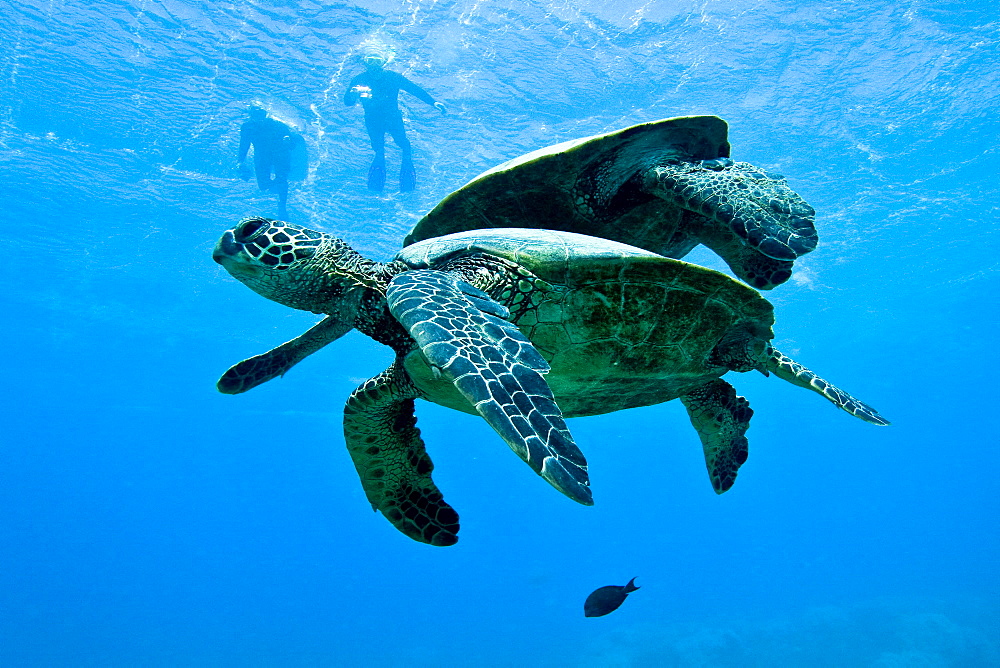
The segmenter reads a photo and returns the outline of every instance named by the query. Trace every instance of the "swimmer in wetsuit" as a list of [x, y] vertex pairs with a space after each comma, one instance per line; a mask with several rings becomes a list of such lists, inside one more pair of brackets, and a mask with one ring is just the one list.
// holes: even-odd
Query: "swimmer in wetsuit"
[[370, 53], [364, 57], [366, 70], [352, 79], [344, 96], [345, 105], [354, 106], [360, 98], [365, 114], [365, 122], [375, 156], [368, 175], [368, 188], [374, 191], [383, 191], [386, 173], [385, 158], [385, 134], [389, 133], [402, 152], [399, 187], [400, 192], [412, 191], [415, 187], [415, 171], [412, 161], [411, 145], [406, 135], [401, 113], [398, 107], [398, 95], [400, 90], [406, 91], [445, 114], [446, 110], [444, 103], [435, 101], [431, 95], [401, 74], [384, 68], [390, 58], [377, 53]]
[[260, 103], [252, 103], [249, 109], [250, 120], [241, 125], [240, 142], [237, 160], [237, 168], [244, 180], [249, 179], [250, 169], [245, 162], [251, 143], [254, 148], [254, 169], [260, 190], [273, 192], [278, 195], [278, 218], [287, 217], [286, 206], [288, 187], [288, 177], [291, 166], [292, 144], [299, 138], [293, 129], [286, 124], [269, 116], [265, 108]]

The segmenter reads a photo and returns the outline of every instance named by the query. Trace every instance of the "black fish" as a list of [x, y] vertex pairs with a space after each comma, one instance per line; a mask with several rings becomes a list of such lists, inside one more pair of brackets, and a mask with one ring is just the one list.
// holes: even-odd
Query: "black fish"
[[625, 586], [604, 586], [592, 592], [587, 598], [584, 604], [584, 612], [586, 617], [596, 617], [605, 615], [617, 609], [625, 600], [628, 594], [640, 588], [633, 584], [635, 578], [632, 578]]

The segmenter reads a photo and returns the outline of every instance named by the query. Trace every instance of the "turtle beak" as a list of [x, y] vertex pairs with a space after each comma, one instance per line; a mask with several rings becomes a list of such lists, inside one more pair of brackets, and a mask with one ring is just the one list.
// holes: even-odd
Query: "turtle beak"
[[261, 272], [261, 268], [255, 265], [250, 257], [245, 253], [243, 245], [236, 241], [233, 230], [228, 230], [222, 236], [213, 251], [212, 259], [222, 266], [230, 275], [242, 281], [258, 277]]
[[228, 230], [223, 234], [213, 251], [213, 260], [220, 264], [225, 265], [225, 260], [230, 260], [241, 250], [241, 246], [235, 242], [233, 230]]

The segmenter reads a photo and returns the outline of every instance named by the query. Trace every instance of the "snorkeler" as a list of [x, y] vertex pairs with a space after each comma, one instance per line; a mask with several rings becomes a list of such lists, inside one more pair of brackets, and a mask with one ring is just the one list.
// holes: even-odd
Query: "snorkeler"
[[423, 89], [399, 73], [383, 68], [392, 58], [381, 53], [370, 52], [363, 57], [366, 70], [352, 79], [344, 96], [345, 105], [354, 106], [360, 98], [365, 114], [365, 122], [375, 156], [368, 175], [368, 189], [375, 191], [383, 191], [386, 173], [385, 156], [385, 134], [389, 133], [402, 152], [399, 185], [400, 192], [414, 191], [416, 177], [412, 159], [411, 145], [406, 135], [401, 113], [398, 107], [398, 95], [400, 90], [404, 90], [446, 114], [445, 104], [436, 101]]
[[288, 178], [291, 167], [293, 148], [304, 141], [292, 128], [283, 122], [269, 116], [266, 109], [259, 103], [250, 104], [249, 112], [250, 120], [241, 125], [240, 142], [237, 160], [237, 168], [242, 178], [247, 181], [250, 177], [250, 169], [245, 162], [251, 143], [254, 148], [254, 169], [259, 190], [274, 192], [278, 195], [278, 217], [283, 218], [287, 216], [286, 207], [288, 188]]

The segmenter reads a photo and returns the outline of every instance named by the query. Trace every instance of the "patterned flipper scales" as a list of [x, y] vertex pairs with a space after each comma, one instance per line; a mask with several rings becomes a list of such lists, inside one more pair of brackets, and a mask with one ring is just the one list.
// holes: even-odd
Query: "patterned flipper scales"
[[790, 261], [815, 249], [818, 239], [814, 224], [815, 210], [789, 187], [784, 178], [747, 163], [723, 159], [663, 165], [652, 168], [647, 175], [647, 190], [684, 208], [730, 226], [735, 234], [765, 255], [778, 260]]
[[344, 430], [346, 443], [368, 499], [375, 510], [380, 511], [401, 532], [415, 540], [437, 546], [448, 546], [458, 541], [458, 515], [447, 503], [431, 478], [433, 466], [416, 425], [414, 402], [417, 392], [397, 362], [388, 369], [357, 388], [345, 406]]
[[728, 490], [735, 481], [738, 469], [748, 459], [748, 442], [745, 436], [753, 412], [745, 398], [736, 395], [735, 389], [728, 383], [720, 379], [715, 379], [680, 397], [702, 442], [707, 468], [714, 489], [718, 495]]
[[863, 420], [880, 426], [889, 425], [889, 421], [884, 418], [872, 407], [858, 400], [820, 377], [810, 370], [768, 345], [766, 352], [765, 370], [787, 381], [819, 393], [841, 409]]
[[392, 279], [386, 293], [391, 312], [417, 342], [430, 365], [450, 381], [515, 452], [554, 487], [572, 499], [586, 505], [593, 504], [585, 458], [574, 442], [542, 373], [549, 371], [549, 365], [526, 337], [509, 321], [507, 309], [490, 299], [488, 295], [447, 272], [431, 270], [406, 271]]
[[220, 392], [228, 394], [240, 394], [278, 376], [282, 376], [293, 366], [309, 355], [342, 336], [353, 328], [353, 322], [346, 322], [334, 316], [328, 316], [301, 335], [265, 353], [243, 360], [226, 371], [217, 383], [217, 387]]

